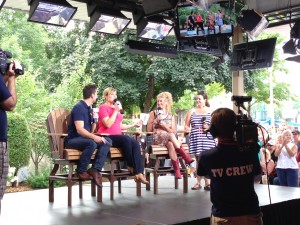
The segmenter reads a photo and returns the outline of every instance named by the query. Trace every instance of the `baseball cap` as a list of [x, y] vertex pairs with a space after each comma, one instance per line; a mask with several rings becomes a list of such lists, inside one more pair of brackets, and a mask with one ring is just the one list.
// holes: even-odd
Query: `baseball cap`
[[273, 140], [269, 140], [271, 141], [268, 141], [267, 145], [269, 146], [273, 146], [274, 145], [274, 141]]
[[292, 134], [300, 134], [300, 131], [298, 129], [294, 129], [292, 132]]

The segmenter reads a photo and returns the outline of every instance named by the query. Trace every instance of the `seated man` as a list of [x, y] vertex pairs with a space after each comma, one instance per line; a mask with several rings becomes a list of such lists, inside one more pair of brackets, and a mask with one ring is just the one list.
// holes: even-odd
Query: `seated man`
[[[80, 179], [84, 180], [93, 178], [96, 185], [100, 187], [102, 186], [101, 177], [100, 171], [101, 171], [109, 151], [109, 145], [105, 145], [104, 142], [110, 144], [111, 144], [111, 140], [108, 138], [103, 138], [92, 133], [96, 127], [96, 123], [92, 123], [93, 114], [90, 107], [93, 103], [97, 101], [97, 85], [91, 84], [84, 87], [83, 92], [83, 99], [72, 108], [71, 115], [69, 125], [67, 131], [68, 135], [65, 139], [65, 148], [71, 148], [80, 150], [82, 153], [77, 168], [77, 174]], [[97, 149], [95, 160], [91, 168], [87, 170], [87, 168], [91, 160], [94, 150]]]

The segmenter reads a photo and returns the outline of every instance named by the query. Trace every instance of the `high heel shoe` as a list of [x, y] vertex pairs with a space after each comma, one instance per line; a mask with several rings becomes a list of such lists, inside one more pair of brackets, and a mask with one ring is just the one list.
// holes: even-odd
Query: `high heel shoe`
[[129, 166], [127, 166], [128, 171], [132, 174], [133, 174], [133, 168]]
[[135, 182], [140, 182], [144, 184], [149, 184], [149, 183], [146, 179], [142, 173], [138, 173], [140, 174], [136, 174], [134, 177]]

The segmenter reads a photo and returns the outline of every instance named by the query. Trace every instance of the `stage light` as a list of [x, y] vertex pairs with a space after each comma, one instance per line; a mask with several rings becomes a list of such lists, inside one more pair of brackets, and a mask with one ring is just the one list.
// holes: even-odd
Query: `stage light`
[[0, 11], [4, 5], [6, 1], [7, 0], [0, 0]]
[[238, 24], [246, 31], [247, 31], [249, 35], [253, 38], [254, 38], [258, 37], [261, 32], [266, 28], [267, 28], [269, 24], [266, 18], [262, 15], [258, 13], [254, 10], [253, 9], [251, 10], [242, 10], [237, 20]]
[[146, 39], [157, 40], [163, 40], [169, 33], [172, 30], [173, 26], [166, 21], [160, 16], [153, 16], [146, 18], [142, 17], [136, 24], [137, 28], [137, 37]]
[[29, 18], [28, 21], [35, 22], [52, 25], [65, 27], [73, 17], [77, 10], [77, 8], [71, 5], [65, 0], [28, 0], [28, 3], [30, 6]]
[[97, 5], [93, 4], [92, 5], [88, 4], [88, 13], [90, 17], [90, 29], [95, 32], [111, 34], [116, 35], [120, 35], [126, 27], [130, 24], [131, 20], [121, 13], [120, 10], [108, 8], [103, 8]]
[[296, 50], [295, 42], [294, 42], [293, 38], [291, 39], [287, 42], [286, 41], [286, 45], [285, 43], [282, 48], [283, 48], [284, 53], [292, 54], [295, 55], [297, 53]]
[[128, 52], [132, 53], [141, 54], [158, 56], [172, 58], [176, 58], [177, 56], [177, 48], [176, 46], [172, 46], [160, 44], [153, 43], [147, 42], [136, 41], [132, 40], [128, 40], [125, 44], [125, 48], [126, 48]]

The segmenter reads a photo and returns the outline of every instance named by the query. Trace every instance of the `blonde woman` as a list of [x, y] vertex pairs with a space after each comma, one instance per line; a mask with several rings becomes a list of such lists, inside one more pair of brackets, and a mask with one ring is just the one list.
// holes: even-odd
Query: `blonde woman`
[[281, 186], [298, 187], [298, 165], [296, 159], [297, 151], [297, 147], [291, 140], [292, 134], [290, 130], [285, 130], [282, 134], [282, 144], [281, 144], [276, 148], [275, 152], [275, 156], [279, 157], [278, 158], [277, 164], [276, 166], [276, 170], [279, 180]]
[[175, 117], [172, 115], [171, 110], [173, 103], [172, 97], [171, 93], [167, 92], [161, 92], [157, 97], [157, 110], [150, 112], [149, 118], [147, 126], [147, 132], [154, 132], [154, 144], [159, 145], [165, 146], [168, 150], [170, 159], [171, 159], [175, 174], [176, 179], [181, 179], [182, 177], [179, 166], [179, 162], [177, 156], [178, 152], [182, 157], [185, 160], [186, 164], [191, 164], [194, 160], [190, 158], [190, 157], [181, 146], [181, 144], [178, 140], [175, 135], [176, 129], [175, 121]]

